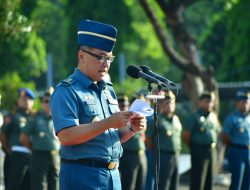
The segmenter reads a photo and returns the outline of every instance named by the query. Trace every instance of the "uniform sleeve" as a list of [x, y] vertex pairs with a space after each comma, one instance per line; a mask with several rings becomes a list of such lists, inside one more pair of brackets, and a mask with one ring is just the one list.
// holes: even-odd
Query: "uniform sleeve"
[[146, 133], [145, 134], [150, 137], [154, 136], [153, 135], [154, 127], [154, 120], [153, 116], [148, 116], [147, 119], [147, 126]]
[[56, 88], [56, 89], [52, 95], [50, 104], [53, 122], [55, 128], [55, 132], [57, 133], [61, 130], [68, 127], [79, 125], [79, 120], [78, 116], [79, 108], [77, 100], [77, 98], [73, 92], [70, 86], [65, 86], [61, 85]]
[[191, 114], [188, 118], [185, 123], [185, 130], [191, 132], [192, 132], [196, 124], [196, 120], [195, 113]]
[[230, 133], [233, 127], [233, 120], [232, 116], [228, 116], [225, 120], [223, 126], [223, 132], [227, 134], [231, 134]]
[[14, 119], [13, 115], [9, 114], [4, 117], [4, 122], [2, 127], [1, 130], [4, 134], [8, 136], [11, 132], [13, 123], [14, 123]]

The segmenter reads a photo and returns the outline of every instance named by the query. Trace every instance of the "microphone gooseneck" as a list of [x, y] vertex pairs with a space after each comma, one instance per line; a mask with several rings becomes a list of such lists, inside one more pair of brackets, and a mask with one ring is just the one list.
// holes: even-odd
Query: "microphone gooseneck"
[[140, 68], [143, 72], [153, 77], [166, 84], [166, 85], [175, 86], [177, 85], [173, 82], [165, 78], [160, 75], [153, 72], [150, 67], [143, 65], [141, 65]]

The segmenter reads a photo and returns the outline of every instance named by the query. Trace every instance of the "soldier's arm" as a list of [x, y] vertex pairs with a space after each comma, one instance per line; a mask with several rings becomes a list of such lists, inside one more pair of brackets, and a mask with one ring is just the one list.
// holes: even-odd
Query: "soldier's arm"
[[221, 136], [222, 141], [225, 145], [229, 145], [230, 143], [230, 139], [229, 135], [223, 132], [222, 132], [220, 136]]
[[145, 139], [145, 143], [147, 147], [151, 150], [153, 150], [153, 142], [151, 137], [146, 135]]
[[0, 131], [0, 139], [2, 146], [2, 150], [3, 150], [5, 154], [10, 154], [11, 150], [11, 148], [9, 144], [8, 136], [9, 132], [10, 131], [12, 127], [11, 127], [13, 120], [13, 115], [11, 114], [9, 114], [5, 116], [4, 119], [3, 125]]
[[3, 151], [7, 154], [10, 154], [11, 150], [10, 152], [10, 146], [9, 145], [7, 136], [1, 131], [0, 134], [0, 139], [2, 146]]
[[189, 147], [190, 145], [191, 132], [186, 130], [182, 133], [183, 142], [184, 140], [185, 144], [187, 144]]
[[20, 142], [26, 147], [30, 149], [32, 148], [32, 143], [28, 135], [24, 133], [21, 133], [20, 138]]
[[230, 144], [230, 134], [233, 127], [233, 123], [234, 123], [232, 119], [232, 117], [227, 117], [224, 122], [222, 130], [220, 134], [220, 136], [222, 140], [222, 141], [226, 146]]

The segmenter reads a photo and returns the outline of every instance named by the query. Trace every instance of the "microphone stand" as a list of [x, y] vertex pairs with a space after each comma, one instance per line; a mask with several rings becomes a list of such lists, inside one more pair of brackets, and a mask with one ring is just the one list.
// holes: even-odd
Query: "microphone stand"
[[[162, 95], [152, 95], [152, 93], [150, 93], [150, 94], [145, 97], [152, 100], [153, 100], [154, 116], [154, 126], [153, 143], [154, 150], [153, 154], [154, 170], [154, 190], [158, 190], [159, 177], [160, 165], [160, 158], [159, 141], [158, 124], [157, 107], [157, 100], [159, 99], [163, 99], [166, 97]], [[152, 90], [152, 85], [150, 82], [148, 85], [148, 91], [151, 92]], [[161, 91], [161, 87], [162, 86], [158, 85], [158, 90]]]

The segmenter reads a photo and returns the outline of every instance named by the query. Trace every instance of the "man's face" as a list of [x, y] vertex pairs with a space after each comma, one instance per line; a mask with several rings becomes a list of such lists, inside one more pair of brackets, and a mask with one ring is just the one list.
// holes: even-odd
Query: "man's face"
[[238, 100], [236, 104], [236, 105], [240, 112], [245, 113], [249, 112], [250, 108], [250, 100]]
[[[78, 66], [81, 71], [91, 79], [96, 82], [97, 82], [103, 79], [108, 72], [111, 64], [109, 61], [104, 61], [103, 63], [96, 57], [88, 53], [81, 50], [78, 51], [78, 56], [79, 64]], [[107, 58], [108, 58], [112, 56], [112, 52], [106, 52], [98, 49], [92, 48], [92, 49], [88, 51], [98, 56], [104, 56]]]
[[50, 103], [49, 105], [50, 101], [50, 96], [44, 96], [41, 102], [43, 110], [48, 114], [50, 114]]
[[31, 98], [27, 96], [20, 96], [18, 99], [18, 105], [20, 108], [24, 108], [23, 109], [28, 111], [32, 110], [34, 104], [34, 100]]
[[212, 100], [208, 98], [204, 98], [204, 99], [199, 100], [199, 107], [208, 112], [211, 112], [213, 110], [214, 106], [214, 104]]
[[158, 111], [164, 113], [169, 114], [173, 114], [175, 112], [176, 104], [174, 99], [170, 100], [172, 99], [169, 99], [165, 100], [160, 100], [158, 103]]

